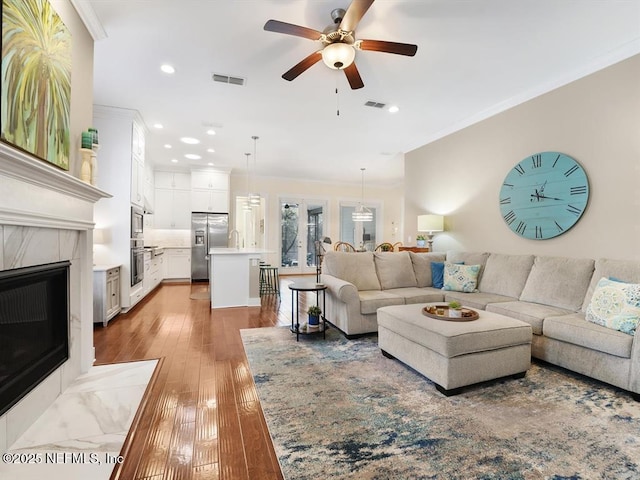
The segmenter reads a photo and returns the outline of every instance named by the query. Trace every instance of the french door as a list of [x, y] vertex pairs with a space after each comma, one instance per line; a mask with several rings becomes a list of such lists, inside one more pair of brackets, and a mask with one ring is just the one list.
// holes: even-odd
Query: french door
[[280, 268], [283, 273], [295, 274], [300, 273], [315, 273], [318, 260], [317, 253], [317, 242], [324, 237], [324, 228], [327, 205], [326, 200], [312, 200], [297, 198], [280, 198], [280, 227], [281, 231], [280, 238]]

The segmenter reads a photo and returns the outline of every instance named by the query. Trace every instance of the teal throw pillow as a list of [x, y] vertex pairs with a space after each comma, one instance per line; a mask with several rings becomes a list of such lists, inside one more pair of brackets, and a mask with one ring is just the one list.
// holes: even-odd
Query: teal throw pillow
[[444, 263], [443, 286], [444, 290], [469, 293], [477, 291], [477, 281], [481, 266], [479, 265], [463, 265], [446, 262]]
[[631, 335], [634, 335], [640, 321], [640, 284], [625, 283], [608, 279], [604, 277], [599, 280], [586, 312], [586, 320], [593, 323]]
[[[432, 283], [432, 287], [434, 288], [443, 289], [443, 284], [444, 266], [445, 262], [431, 262]], [[458, 262], [456, 263], [461, 265], [465, 262]]]

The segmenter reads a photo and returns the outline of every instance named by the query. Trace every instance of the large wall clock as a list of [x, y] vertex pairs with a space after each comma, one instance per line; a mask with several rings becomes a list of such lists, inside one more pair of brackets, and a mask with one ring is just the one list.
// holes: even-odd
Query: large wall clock
[[532, 155], [518, 162], [507, 174], [500, 190], [499, 200], [501, 213], [505, 222], [513, 232], [525, 238], [541, 240], [555, 237], [564, 233], [577, 223], [584, 212], [589, 198], [589, 185], [587, 175], [579, 163], [569, 156], [558, 152], [540, 152]]

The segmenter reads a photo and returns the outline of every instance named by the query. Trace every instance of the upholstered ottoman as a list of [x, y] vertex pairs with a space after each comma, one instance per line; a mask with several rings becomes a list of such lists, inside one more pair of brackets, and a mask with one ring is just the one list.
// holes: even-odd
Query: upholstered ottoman
[[385, 356], [398, 359], [433, 381], [439, 391], [448, 396], [460, 393], [462, 387], [507, 376], [523, 377], [530, 366], [531, 354], [532, 329], [530, 325], [522, 321], [491, 312], [479, 311], [479, 319], [471, 321], [448, 321], [431, 318], [422, 314], [423, 304], [381, 307], [377, 312], [379, 346]]

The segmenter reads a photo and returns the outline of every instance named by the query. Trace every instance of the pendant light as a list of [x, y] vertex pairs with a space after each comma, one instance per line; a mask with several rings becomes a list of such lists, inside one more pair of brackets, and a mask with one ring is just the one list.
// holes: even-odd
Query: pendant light
[[[249, 204], [252, 206], [256, 206], [260, 205], [261, 201], [260, 194], [258, 193], [249, 193], [248, 196], [249, 200]], [[257, 140], [260, 138], [257, 136], [251, 136], [254, 141], [254, 171], [257, 159]]]
[[247, 196], [244, 202], [243, 206], [243, 210], [247, 211], [251, 211], [250, 195], [252, 195], [248, 192], [250, 191], [249, 171], [249, 159], [250, 153], [245, 153], [246, 158], [247, 178]]
[[373, 215], [372, 211], [368, 208], [364, 206], [364, 174], [365, 168], [361, 168], [362, 176], [362, 187], [361, 200], [355, 210], [352, 214], [352, 221], [357, 222], [368, 222], [373, 220]]

